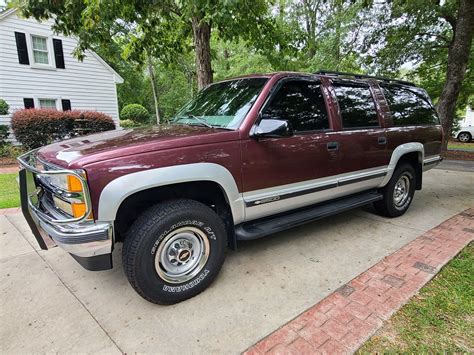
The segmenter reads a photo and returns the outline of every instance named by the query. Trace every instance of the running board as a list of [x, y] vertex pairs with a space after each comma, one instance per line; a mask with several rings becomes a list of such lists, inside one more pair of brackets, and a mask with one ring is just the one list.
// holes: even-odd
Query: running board
[[381, 200], [384, 197], [379, 193], [375, 191], [371, 191], [360, 194], [354, 195], [340, 199], [308, 207], [291, 212], [248, 222], [241, 224], [235, 227], [236, 240], [252, 240], [285, 230], [313, 221], [356, 208]]

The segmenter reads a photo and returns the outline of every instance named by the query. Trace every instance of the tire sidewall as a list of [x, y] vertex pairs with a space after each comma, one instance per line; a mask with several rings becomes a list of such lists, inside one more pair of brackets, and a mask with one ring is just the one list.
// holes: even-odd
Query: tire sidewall
[[[470, 134], [466, 132], [463, 132], [458, 135], [458, 140], [463, 143], [467, 143], [471, 141], [472, 138]], [[462, 140], [461, 138], [463, 135], [467, 137], [467, 139], [466, 140]]]
[[[176, 211], [172, 215], [167, 215], [148, 229], [141, 235], [135, 262], [137, 280], [147, 299], [160, 300], [156, 303], [174, 303], [192, 297], [208, 287], [219, 271], [224, 259], [226, 244], [225, 239], [218, 236], [226, 234], [222, 223], [209, 214], [212, 210], [206, 211], [207, 206], [202, 206], [206, 209], [187, 211]], [[197, 228], [204, 232], [209, 242], [209, 256], [204, 266], [197, 275], [183, 283], [170, 283], [162, 279], [158, 274], [155, 268], [155, 260], [159, 246], [168, 235], [178, 229], [187, 226]]]
[[[396, 170], [394, 174], [390, 183], [390, 187], [388, 191], [388, 206], [392, 215], [400, 215], [404, 214], [411, 204], [414, 196], [415, 190], [415, 172], [413, 168], [409, 165], [403, 165]], [[407, 176], [410, 182], [408, 198], [402, 206], [396, 206], [394, 200], [395, 186], [399, 180], [403, 175]]]

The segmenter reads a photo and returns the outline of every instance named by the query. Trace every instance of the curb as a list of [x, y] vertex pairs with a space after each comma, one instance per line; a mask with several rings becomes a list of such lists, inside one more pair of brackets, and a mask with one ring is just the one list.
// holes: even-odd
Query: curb
[[470, 242], [474, 239], [474, 207], [449, 219], [425, 233], [395, 252], [382, 260], [288, 323], [245, 351], [245, 355], [274, 353], [283, 354], [342, 354], [353, 353], [379, 329], [385, 321], [399, 309], [429, 281], [435, 276], [444, 265], [454, 257]]

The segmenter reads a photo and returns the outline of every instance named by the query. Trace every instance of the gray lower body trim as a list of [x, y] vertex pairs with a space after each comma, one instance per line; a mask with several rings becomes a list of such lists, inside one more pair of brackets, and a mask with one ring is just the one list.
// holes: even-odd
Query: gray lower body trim
[[348, 173], [292, 184], [254, 191], [244, 193], [244, 199], [246, 207], [246, 221], [264, 217], [272, 214], [279, 213], [306, 206], [332, 199], [375, 188], [380, 185], [387, 172], [387, 166], [374, 168]]

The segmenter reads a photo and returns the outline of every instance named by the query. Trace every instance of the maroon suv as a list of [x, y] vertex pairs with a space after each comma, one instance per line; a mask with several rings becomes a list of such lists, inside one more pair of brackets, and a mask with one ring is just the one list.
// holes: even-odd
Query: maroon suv
[[49, 145], [21, 156], [20, 182], [23, 213], [42, 249], [57, 245], [67, 251], [87, 270], [111, 269], [114, 243], [123, 242], [122, 258], [125, 272], [133, 288], [144, 298], [154, 303], [174, 303], [192, 297], [205, 289], [215, 278], [223, 263], [227, 246], [235, 248], [238, 241], [257, 238], [340, 212], [372, 203], [380, 214], [390, 217], [401, 216], [408, 208], [416, 191], [422, 188], [422, 172], [440, 163], [440, 152], [443, 133], [436, 112], [425, 91], [408, 82], [343, 73], [321, 72], [316, 74], [282, 73], [241, 77], [212, 84], [197, 94], [167, 125], [135, 129], [123, 129], [73, 139]]

